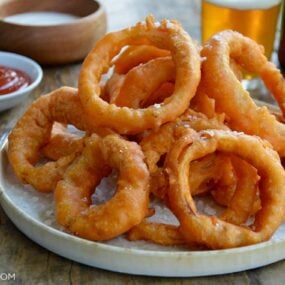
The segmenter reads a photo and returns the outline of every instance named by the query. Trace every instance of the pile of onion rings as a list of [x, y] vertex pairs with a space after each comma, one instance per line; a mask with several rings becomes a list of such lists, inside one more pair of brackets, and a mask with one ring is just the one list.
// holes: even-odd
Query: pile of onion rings
[[[145, 240], [166, 246], [181, 245], [194, 249], [220, 249], [244, 246], [269, 240], [282, 223], [285, 216], [285, 172], [280, 160], [285, 154], [285, 128], [282, 115], [276, 116], [265, 107], [258, 107], [241, 85], [242, 70], [259, 74], [276, 99], [283, 115], [285, 111], [285, 83], [280, 73], [272, 63], [268, 62], [263, 53], [263, 48], [251, 40], [234, 31], [224, 31], [212, 37], [204, 46], [200, 46], [186, 33], [178, 22], [166, 20], [157, 23], [153, 16], [147, 16], [146, 20], [126, 29], [108, 34], [97, 43], [85, 59], [80, 72], [78, 88], [63, 87], [37, 99], [19, 120], [9, 136], [8, 157], [17, 177], [41, 192], [54, 192], [56, 219], [59, 225], [75, 235], [94, 241], [105, 241], [123, 235], [130, 240]], [[117, 178], [115, 193], [109, 200], [99, 204], [93, 204], [92, 196], [100, 181], [111, 174]], [[158, 200], [176, 216], [178, 224], [168, 224], [150, 220], [156, 214], [152, 206]], [[207, 200], [216, 208], [207, 213]], [[71, 125], [78, 130], [73, 133], [69, 132]], [[202, 199], [204, 206], [198, 205]]]

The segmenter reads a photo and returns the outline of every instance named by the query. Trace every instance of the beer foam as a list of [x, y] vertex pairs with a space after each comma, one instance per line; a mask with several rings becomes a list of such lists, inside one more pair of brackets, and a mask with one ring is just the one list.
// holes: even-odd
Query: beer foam
[[281, 3], [281, 0], [207, 0], [204, 2], [206, 2], [219, 6], [226, 8], [230, 8], [242, 10], [255, 9], [267, 9], [277, 5]]

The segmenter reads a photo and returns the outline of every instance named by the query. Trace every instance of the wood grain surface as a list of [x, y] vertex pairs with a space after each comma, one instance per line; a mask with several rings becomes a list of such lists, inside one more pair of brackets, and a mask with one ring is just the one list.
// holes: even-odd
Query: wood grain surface
[[[200, 285], [213, 284], [221, 285], [228, 284], [272, 285], [285, 284], [285, 260], [262, 268], [238, 273], [219, 276], [192, 278], [155, 278], [115, 273], [90, 267], [68, 260], [50, 252], [34, 243], [19, 231], [11, 222], [0, 207], [0, 273], [15, 273], [15, 280], [7, 281], [0, 280], [0, 285], [5, 284], [98, 284], [165, 284], [177, 285], [182, 284]], [[107, 12], [109, 31], [113, 31], [132, 24], [144, 18], [147, 14], [152, 13], [159, 19], [167, 17], [178, 19], [193, 38], [199, 41], [200, 37], [200, 1], [182, 0], [105, 0], [104, 4]], [[29, 98], [20, 105], [10, 110], [0, 113], [0, 134], [14, 125], [17, 120], [31, 103], [35, 99], [41, 95], [63, 85], [77, 86], [77, 80], [80, 69], [80, 63], [53, 67], [44, 67], [44, 77], [42, 82]]]

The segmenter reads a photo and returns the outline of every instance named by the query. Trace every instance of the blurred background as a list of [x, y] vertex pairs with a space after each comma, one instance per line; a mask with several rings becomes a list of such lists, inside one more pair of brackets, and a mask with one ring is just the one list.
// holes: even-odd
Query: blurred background
[[157, 19], [161, 19], [165, 18], [172, 19], [176, 19], [181, 22], [188, 33], [197, 40], [200, 40], [201, 35], [200, 30], [200, 11], [201, 5], [200, 0], [129, 0], [123, 0], [119, 1], [109, 0], [104, 0], [104, 5], [105, 5], [108, 17], [108, 30], [111, 31], [132, 25], [134, 23], [142, 20], [142, 15], [154, 14]]

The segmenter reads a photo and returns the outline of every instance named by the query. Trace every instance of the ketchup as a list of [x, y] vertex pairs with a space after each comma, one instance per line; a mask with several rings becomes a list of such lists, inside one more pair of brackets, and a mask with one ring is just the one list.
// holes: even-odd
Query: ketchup
[[31, 79], [25, 72], [9, 67], [0, 65], [0, 95], [5, 95], [26, 87], [31, 83]]

